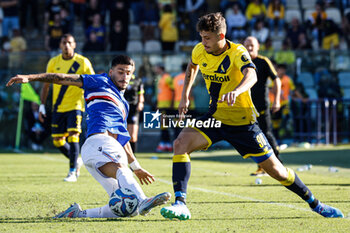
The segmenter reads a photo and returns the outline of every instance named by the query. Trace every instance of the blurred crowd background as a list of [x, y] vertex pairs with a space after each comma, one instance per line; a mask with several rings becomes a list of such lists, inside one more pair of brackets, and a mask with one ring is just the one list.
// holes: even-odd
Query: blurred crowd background
[[[67, 32], [73, 34], [77, 42], [77, 52], [89, 58], [93, 65], [96, 73], [108, 71], [108, 61], [118, 53], [126, 53], [136, 60], [136, 76], [142, 79], [145, 86], [145, 111], [152, 111], [156, 109], [157, 81], [161, 76], [155, 67], [160, 66], [172, 77], [182, 72], [181, 65], [189, 61], [192, 47], [201, 40], [195, 28], [198, 17], [206, 13], [221, 11], [227, 20], [227, 38], [240, 44], [246, 36], [251, 35], [257, 37], [261, 45], [260, 52], [275, 62], [276, 66], [284, 69], [283, 74], [289, 77], [294, 82], [292, 86], [285, 87], [285, 90], [291, 89], [283, 116], [275, 120], [276, 133], [281, 143], [348, 143], [350, 136], [350, 0], [178, 0], [0, 0], [0, 35], [1, 39], [0, 66], [0, 126], [2, 130], [0, 137], [0, 148], [12, 147], [14, 141], [20, 91], [20, 87], [12, 88], [5, 88], [6, 81], [13, 75], [19, 73], [36, 73], [45, 72], [48, 60], [59, 53], [59, 45], [60, 37]], [[208, 101], [203, 81], [198, 77], [193, 92], [195, 107], [198, 111], [205, 112]], [[41, 85], [35, 82], [34, 89], [39, 93]], [[26, 110], [30, 111], [36, 107], [26, 103]], [[30, 142], [24, 140], [23, 147], [30, 147]], [[293, 95], [296, 89], [303, 97]], [[29, 132], [29, 125], [24, 128]]]

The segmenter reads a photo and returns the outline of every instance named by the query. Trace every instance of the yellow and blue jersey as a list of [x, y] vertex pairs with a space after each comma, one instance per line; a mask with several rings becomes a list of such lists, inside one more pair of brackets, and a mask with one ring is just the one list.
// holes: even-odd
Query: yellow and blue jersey
[[230, 41], [227, 41], [228, 48], [222, 53], [218, 55], [215, 55], [207, 53], [202, 43], [197, 44], [192, 51], [192, 63], [198, 65], [206, 84], [206, 86], [211, 98], [210, 103], [209, 112], [215, 119], [220, 120], [223, 124], [236, 126], [252, 124], [256, 122], [256, 118], [258, 114], [255, 108], [251, 98], [250, 90], [240, 94], [236, 99], [234, 106], [228, 106], [226, 102], [218, 103], [218, 101], [222, 95], [234, 90], [235, 87], [242, 81], [243, 77], [242, 71], [247, 67], [255, 67], [251, 59], [249, 54], [244, 46], [240, 44], [236, 44]]
[[[84, 104], [83, 89], [75, 86], [70, 86], [55, 84], [53, 84], [52, 107], [53, 112], [66, 112], [76, 110], [84, 111]], [[62, 54], [60, 54], [55, 57], [51, 58], [47, 66], [46, 73], [55, 73], [78, 74], [94, 74], [94, 71], [90, 62], [87, 58], [79, 54], [75, 53], [72, 59], [67, 60], [63, 59]]]

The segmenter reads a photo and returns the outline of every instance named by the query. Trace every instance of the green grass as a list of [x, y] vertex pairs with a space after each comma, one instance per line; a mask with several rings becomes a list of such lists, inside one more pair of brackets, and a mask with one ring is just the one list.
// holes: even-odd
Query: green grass
[[[256, 186], [254, 177], [250, 177], [249, 173], [256, 169], [256, 165], [250, 160], [244, 160], [234, 151], [220, 151], [200, 152], [192, 154], [192, 174], [189, 185], [188, 204], [192, 214], [192, 219], [188, 221], [172, 221], [162, 218], [159, 207], [153, 210], [149, 215], [123, 219], [74, 219], [52, 220], [52, 216], [65, 209], [73, 202], [79, 203], [83, 209], [101, 206], [106, 204], [108, 199], [107, 195], [103, 189], [83, 167], [78, 183], [66, 183], [62, 181], [66, 174], [68, 165], [66, 159], [58, 154], [0, 154], [0, 232], [350, 232], [350, 145], [340, 147], [325, 147], [307, 150], [296, 148], [287, 149], [282, 155], [285, 165], [294, 169], [305, 164], [313, 164], [312, 170], [298, 173], [299, 177], [308, 185], [318, 199], [326, 203], [341, 209], [346, 217], [345, 219], [326, 219], [310, 211], [307, 206], [300, 198], [283, 187], [269, 177], [262, 177], [263, 183]], [[168, 191], [172, 193], [171, 176], [171, 154], [147, 154], [139, 153], [138, 159], [142, 165], [156, 176], [157, 180], [154, 184], [143, 187], [146, 195], [154, 195], [160, 192]], [[340, 170], [336, 173], [330, 173], [327, 168], [332, 165]], [[158, 159], [151, 158], [158, 155]]]

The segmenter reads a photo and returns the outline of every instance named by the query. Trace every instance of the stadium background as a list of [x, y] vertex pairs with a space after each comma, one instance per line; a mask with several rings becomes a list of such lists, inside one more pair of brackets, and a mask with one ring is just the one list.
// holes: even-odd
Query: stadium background
[[[334, 25], [332, 33], [339, 37], [340, 45], [324, 50], [318, 40], [327, 35], [324, 28], [321, 38], [315, 38], [313, 33], [315, 28], [310, 20], [311, 15], [315, 10], [316, 0], [286, 0], [281, 1], [285, 9], [285, 22], [283, 31], [270, 31], [262, 47], [261, 54], [265, 55], [279, 63], [287, 64], [287, 73], [305, 92], [309, 99], [303, 112], [297, 107], [302, 104], [297, 101], [282, 141], [289, 144], [296, 143], [329, 144], [348, 143], [350, 138], [350, 65], [349, 40], [350, 30], [349, 21], [350, 3], [346, 0], [322, 1], [328, 18], [333, 20]], [[87, 13], [89, 1], [80, 0], [61, 1], [68, 14], [67, 20], [73, 27], [66, 29], [73, 34], [77, 41], [77, 51], [90, 59], [96, 72], [108, 71], [108, 63], [117, 53], [128, 53], [136, 62], [136, 75], [142, 79], [145, 85], [146, 93], [146, 100], [145, 111], [155, 110], [156, 102], [156, 76], [152, 69], [155, 65], [163, 64], [166, 70], [173, 77], [180, 72], [182, 63], [189, 61], [191, 50], [199, 38], [194, 38], [191, 34], [191, 15], [199, 15], [205, 12], [211, 12], [222, 11], [227, 18], [232, 12], [231, 6], [233, 2], [240, 2], [243, 14], [251, 1], [220, 1], [210, 0], [202, 1], [203, 5], [189, 14], [185, 13], [186, 1], [155, 0], [143, 1], [123, 1], [103, 0], [97, 1], [100, 5], [100, 13], [104, 19], [103, 24], [106, 30], [101, 51], [88, 51], [84, 46], [88, 41], [86, 33], [87, 27], [83, 16], [79, 19], [79, 13], [70, 10], [77, 6], [84, 6]], [[12, 32], [7, 38], [2, 35], [0, 61], [0, 127], [2, 132], [0, 136], [0, 149], [10, 149], [14, 147], [18, 111], [20, 95], [20, 85], [13, 88], [6, 88], [5, 84], [12, 75], [19, 73], [37, 73], [44, 72], [49, 58], [59, 52], [55, 49], [45, 47], [45, 39], [48, 35], [47, 31], [49, 22], [45, 21], [45, 15], [48, 11], [50, 0], [38, 0], [36, 1], [18, 1], [18, 16], [21, 22], [20, 30], [28, 47], [23, 51], [16, 52], [11, 48]], [[161, 44], [161, 33], [157, 26], [164, 5], [169, 3], [173, 5], [179, 37], [173, 51], [163, 51]], [[112, 45], [109, 39], [110, 27], [116, 15], [123, 17], [116, 20], [121, 20], [127, 30], [122, 36], [127, 43], [121, 51], [111, 51]], [[302, 48], [292, 48], [288, 31], [293, 18], [297, 18], [302, 26], [309, 45]], [[144, 131], [141, 126], [140, 150], [153, 151], [158, 141], [158, 131]], [[199, 76], [193, 93], [197, 110], [205, 111], [208, 99], [204, 97], [205, 89], [203, 80]], [[21, 149], [31, 148], [23, 126], [22, 132]], [[244, 28], [248, 36], [254, 29], [248, 22]], [[109, 7], [121, 2], [125, 5], [120, 10]], [[45, 142], [45, 149], [53, 149], [49, 137]], [[34, 88], [38, 94], [41, 87], [41, 83], [32, 83]], [[143, 134], [153, 138], [145, 143], [141, 143]], [[298, 130], [295, 124], [295, 120], [303, 121], [303, 125]], [[145, 25], [154, 27], [151, 33], [145, 29]], [[265, 26], [269, 31], [268, 18], [264, 17]], [[31, 7], [37, 8], [37, 14], [32, 14]], [[269, 1], [265, 0], [261, 2], [268, 8]], [[148, 12], [141, 16], [136, 12]], [[30, 103], [26, 102], [25, 109], [29, 108]], [[39, 23], [35, 25], [36, 16]], [[28, 6], [23, 3], [34, 3]], [[154, 141], [154, 145], [150, 144], [149, 141]]]

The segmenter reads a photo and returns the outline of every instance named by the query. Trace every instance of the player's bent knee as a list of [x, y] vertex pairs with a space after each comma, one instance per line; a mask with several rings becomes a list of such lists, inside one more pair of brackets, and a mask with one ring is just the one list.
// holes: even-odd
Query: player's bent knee
[[128, 167], [120, 163], [110, 162], [109, 162], [98, 168], [100, 172], [104, 175], [108, 177], [116, 178], [116, 173], [118, 169], [125, 167]]

